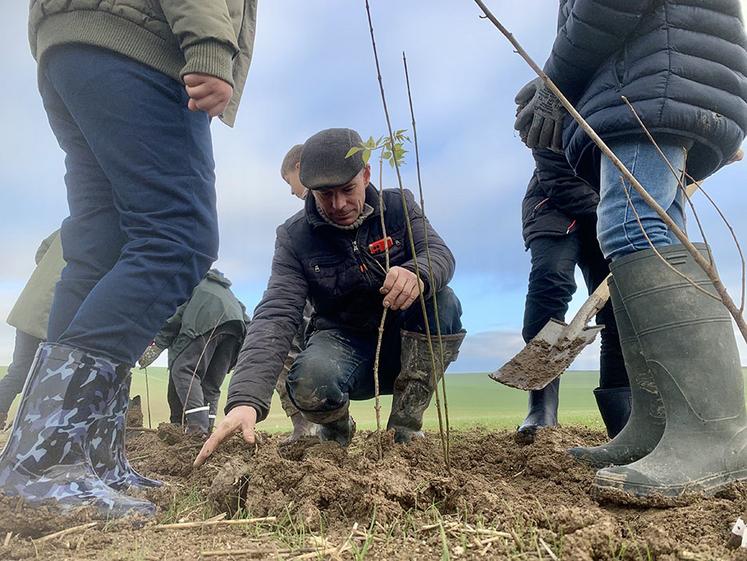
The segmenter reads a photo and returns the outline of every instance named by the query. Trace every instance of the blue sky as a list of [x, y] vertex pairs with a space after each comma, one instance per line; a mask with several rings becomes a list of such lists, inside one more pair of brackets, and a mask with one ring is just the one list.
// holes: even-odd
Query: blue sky
[[[469, 335], [454, 371], [491, 370], [521, 348], [520, 330], [529, 264], [521, 238], [520, 203], [532, 170], [531, 157], [512, 129], [515, 92], [532, 77], [530, 70], [469, 0], [373, 0], [372, 8], [385, 85], [395, 128], [411, 128], [400, 56], [407, 52], [416, 111], [428, 216], [457, 256], [457, 272], [452, 285], [464, 304], [464, 323]], [[286, 149], [321, 129], [336, 126], [355, 127], [363, 136], [384, 134], [385, 129], [363, 1], [339, 0], [262, 0], [259, 7], [255, 54], [235, 129], [213, 123], [221, 236], [220, 256], [216, 266], [233, 280], [236, 294], [251, 310], [258, 301], [268, 276], [276, 226], [300, 207], [277, 172]], [[0, 91], [0, 116], [6, 132], [0, 139], [0, 179], [4, 220], [0, 221], [0, 259], [4, 266], [0, 281], [0, 316], [5, 317], [33, 268], [33, 255], [39, 241], [57, 227], [66, 214], [63, 156], [47, 124], [36, 87], [36, 67], [26, 43], [26, 3], [14, 2], [5, 7], [0, 32], [4, 86]], [[544, 61], [553, 39], [557, 3], [553, 0], [529, 0], [525, 2], [491, 2], [494, 11], [539, 62]], [[746, 163], [722, 170], [705, 184], [732, 222], [740, 239], [747, 240]], [[739, 263], [727, 232], [711, 210], [698, 198], [704, 223], [726, 284], [738, 298]], [[0, 325], [0, 364], [8, 364], [12, 351], [13, 329]], [[590, 347], [577, 361], [574, 368], [597, 368], [598, 348]], [[405, 185], [416, 189], [414, 161], [404, 167]], [[585, 291], [581, 279], [572, 311], [579, 306]], [[396, 186], [391, 173], [384, 180], [385, 186]]]

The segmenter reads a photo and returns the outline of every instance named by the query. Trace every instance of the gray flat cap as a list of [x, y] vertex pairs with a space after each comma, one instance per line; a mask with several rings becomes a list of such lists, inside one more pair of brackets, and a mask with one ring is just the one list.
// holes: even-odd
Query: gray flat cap
[[362, 140], [359, 134], [354, 130], [345, 128], [331, 128], [320, 131], [312, 136], [304, 142], [300, 163], [300, 180], [303, 185], [310, 190], [330, 188], [347, 184], [363, 169], [364, 165], [360, 151], [348, 158], [345, 157], [351, 147], [360, 146]]

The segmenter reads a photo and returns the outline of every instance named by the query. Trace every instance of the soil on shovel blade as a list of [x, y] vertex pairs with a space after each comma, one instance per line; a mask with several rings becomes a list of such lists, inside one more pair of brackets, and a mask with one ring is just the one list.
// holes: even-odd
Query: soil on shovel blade
[[[43, 558], [47, 561], [70, 559], [142, 560], [179, 559], [441, 559], [694, 560], [747, 559], [747, 551], [727, 548], [731, 526], [737, 517], [747, 515], [747, 484], [735, 485], [711, 498], [695, 498], [670, 508], [600, 504], [589, 493], [594, 471], [577, 463], [565, 452], [568, 447], [603, 442], [603, 434], [582, 428], [542, 429], [533, 445], [517, 445], [511, 431], [488, 432], [483, 430], [453, 432], [450, 445], [451, 469], [445, 470], [438, 433], [408, 446], [395, 445], [388, 434], [382, 436], [383, 459], [379, 459], [376, 433], [357, 434], [349, 450], [310, 438], [286, 447], [279, 446], [282, 436], [265, 436], [259, 445], [248, 447], [238, 436], [228, 441], [202, 469], [190, 467], [202, 441], [183, 434], [179, 428], [163, 424], [157, 432], [134, 432], [128, 440], [128, 455], [140, 473], [166, 481], [167, 486], [144, 494], [160, 508], [156, 521], [118, 521], [90, 526], [90, 512], [62, 518], [51, 508], [32, 509], [11, 498], [0, 498], [0, 559]], [[185, 528], [161, 528], [166, 523], [204, 521], [221, 514], [240, 523], [210, 522]], [[68, 535], [42, 541], [45, 535], [76, 526]]]

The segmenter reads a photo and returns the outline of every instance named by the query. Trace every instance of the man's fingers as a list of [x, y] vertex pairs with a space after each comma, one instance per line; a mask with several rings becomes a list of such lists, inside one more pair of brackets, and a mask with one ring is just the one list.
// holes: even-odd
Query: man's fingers
[[186, 91], [190, 98], [198, 100], [206, 97], [214, 93], [214, 88], [212, 84], [208, 83], [202, 83], [195, 86], [187, 86]]
[[202, 465], [225, 439], [235, 432], [236, 428], [226, 424], [224, 423], [219, 424], [214, 433], [206, 441], [198, 455], [194, 463], [195, 468]]
[[533, 120], [528, 132], [526, 141], [526, 145], [530, 148], [534, 148], [538, 146], [539, 142], [539, 138], [543, 127], [544, 119], [541, 115], [534, 114]]
[[183, 77], [183, 81], [186, 86], [196, 86], [205, 82], [210, 78], [207, 75], [192, 73], [191, 74], [187, 74]]
[[395, 310], [401, 309], [406, 302], [411, 298], [413, 292], [416, 291], [416, 283], [414, 277], [413, 279], [409, 279], [407, 283], [403, 286], [399, 293], [396, 297], [392, 302], [391, 308]]
[[533, 118], [534, 113], [532, 104], [528, 104], [518, 111], [516, 119], [514, 125], [514, 129], [518, 131], [525, 130], [530, 124]]
[[518, 105], [526, 104], [533, 98], [536, 92], [537, 86], [536, 80], [532, 80], [521, 88], [515, 97], [515, 103]]
[[386, 276], [383, 284], [380, 290], [381, 294], [386, 294], [390, 292], [396, 281], [399, 275], [399, 272], [397, 268], [393, 268], [388, 272]]
[[246, 443], [251, 444], [255, 444], [255, 436], [254, 427], [249, 427], [245, 426], [242, 431], [242, 435]]

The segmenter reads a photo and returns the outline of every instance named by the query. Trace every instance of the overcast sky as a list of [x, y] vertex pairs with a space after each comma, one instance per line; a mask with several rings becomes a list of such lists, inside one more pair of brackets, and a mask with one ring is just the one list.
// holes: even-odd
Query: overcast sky
[[[403, 49], [407, 53], [417, 117], [427, 214], [457, 256], [457, 272], [452, 285], [462, 301], [468, 338], [454, 371], [492, 370], [521, 348], [520, 331], [529, 264], [521, 237], [520, 203], [532, 171], [531, 156], [512, 130], [515, 92], [532, 77], [529, 69], [470, 0], [373, 0], [372, 8], [384, 80], [395, 128], [411, 129], [401, 59]], [[300, 207], [277, 172], [286, 149], [325, 127], [352, 127], [364, 136], [384, 134], [385, 129], [363, 0], [262, 0], [259, 7], [255, 52], [235, 129], [213, 124], [221, 237], [220, 257], [216, 265], [233, 281], [236, 294], [251, 310], [257, 304], [268, 277], [276, 226]], [[0, 116], [6, 133], [0, 136], [0, 178], [3, 218], [0, 222], [0, 261], [0, 316], [5, 317], [33, 268], [33, 255], [40, 240], [57, 227], [66, 214], [63, 156], [49, 128], [36, 87], [36, 67], [27, 47], [26, 2], [7, 2], [0, 26], [3, 86], [0, 90]], [[545, 60], [553, 39], [557, 4], [556, 0], [529, 0], [522, 2], [489, 2], [494, 11], [538, 62]], [[741, 240], [747, 240], [747, 163], [722, 170], [705, 184], [725, 211]], [[703, 220], [727, 286], [739, 297], [739, 261], [727, 232], [712, 210], [699, 199]], [[0, 364], [8, 364], [12, 351], [13, 329], [0, 325]], [[598, 368], [598, 350], [592, 346], [577, 361], [573, 368]], [[413, 161], [403, 169], [406, 185], [416, 189]], [[572, 310], [581, 303], [586, 290], [579, 278], [580, 289]], [[391, 174], [383, 181], [388, 188], [396, 185]]]

